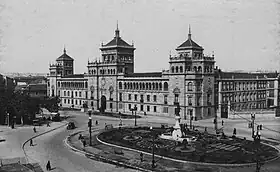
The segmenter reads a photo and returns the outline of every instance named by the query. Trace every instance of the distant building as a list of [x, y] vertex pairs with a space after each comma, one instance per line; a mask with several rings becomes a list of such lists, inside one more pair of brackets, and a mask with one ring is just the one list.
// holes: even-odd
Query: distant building
[[235, 73], [223, 72], [215, 66], [214, 55], [210, 56], [204, 55], [204, 49], [193, 40], [189, 29], [188, 39], [176, 48], [176, 56], [169, 56], [169, 69], [160, 72], [144, 73], [134, 73], [134, 54], [135, 48], [133, 44], [129, 44], [121, 38], [118, 27], [115, 31], [115, 37], [108, 43], [100, 47], [101, 53], [101, 61], [89, 61], [87, 66], [88, 70], [86, 74], [74, 74], [74, 59], [67, 54], [65, 49], [60, 57], [57, 58], [55, 63], [50, 65], [48, 79], [48, 95], [53, 96], [59, 96], [61, 100], [61, 106], [68, 107], [81, 108], [85, 102], [90, 108], [116, 112], [131, 113], [131, 109], [137, 108], [137, 113], [144, 113], [162, 116], [174, 116], [175, 112], [175, 108], [179, 103], [181, 110], [180, 114], [183, 119], [188, 119], [192, 117], [199, 119], [208, 118], [217, 115], [220, 117], [228, 118], [229, 108], [236, 111], [246, 111], [264, 109], [273, 106], [279, 106], [279, 93], [278, 74], [262, 73], [255, 74], [249, 73]]
[[18, 85], [15, 87], [15, 91], [19, 91], [27, 93], [31, 97], [43, 99], [47, 97], [47, 84], [30, 84], [26, 85]]

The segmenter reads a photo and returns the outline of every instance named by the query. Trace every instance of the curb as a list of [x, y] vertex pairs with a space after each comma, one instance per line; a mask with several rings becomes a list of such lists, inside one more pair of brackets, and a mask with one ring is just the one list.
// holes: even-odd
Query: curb
[[[70, 137], [71, 137], [77, 134], [88, 130], [81, 130], [83, 131], [78, 131], [73, 133], [66, 137], [66, 139], [64, 141], [65, 145], [69, 147], [72, 150], [83, 155], [88, 156], [92, 156], [98, 159], [105, 161], [109, 163], [118, 165], [126, 167], [133, 169], [142, 170], [140, 171], [149, 172], [153, 172], [153, 171], [138, 167], [130, 165], [131, 164], [120, 162], [118, 161], [105, 158], [97, 154], [91, 153], [89, 153], [85, 151], [78, 149], [72, 146], [68, 143], [70, 139]], [[98, 130], [100, 130], [99, 128]], [[96, 129], [95, 131], [97, 131]]]
[[32, 139], [36, 138], [40, 136], [48, 133], [63, 127], [67, 125], [69, 123], [67, 122], [63, 122], [61, 123], [66, 123], [62, 125], [52, 129], [44, 132], [37, 135], [33, 136], [27, 140], [22, 144], [22, 149], [24, 153], [26, 161], [28, 164], [28, 159], [24, 148], [27, 142], [28, 142]]
[[[225, 167], [239, 167], [252, 166], [256, 165], [256, 163], [252, 163], [236, 164], [225, 164], [211, 163], [199, 162], [187, 161], [175, 159], [163, 156], [157, 155], [156, 154], [153, 156], [160, 158], [173, 161], [182, 163], [186, 163], [198, 165], [216, 166]], [[152, 154], [150, 153], [145, 152], [130, 148], [117, 145], [116, 145], [102, 141], [98, 138], [98, 134], [96, 137], [97, 141], [108, 146], [115, 147], [132, 151], [137, 152], [141, 152], [148, 155], [152, 156]], [[266, 161], [263, 162], [266, 163], [277, 160], [280, 156], [278, 156], [274, 158]], [[272, 147], [277, 150], [278, 150], [278, 154], [280, 153], [280, 149], [272, 145], [266, 144], [265, 145]]]

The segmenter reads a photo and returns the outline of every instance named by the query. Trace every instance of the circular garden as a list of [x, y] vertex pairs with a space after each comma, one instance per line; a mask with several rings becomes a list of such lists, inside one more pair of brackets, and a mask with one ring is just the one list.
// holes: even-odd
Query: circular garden
[[278, 150], [270, 146], [247, 140], [243, 138], [223, 136], [224, 137], [219, 137], [209, 134], [206, 132], [203, 133], [198, 131], [187, 130], [187, 135], [197, 137], [196, 141], [188, 143], [184, 141], [182, 142], [177, 142], [173, 140], [162, 139], [159, 136], [164, 133], [172, 133], [172, 128], [153, 128], [151, 131], [149, 127], [138, 127], [136, 128], [129, 128], [113, 129], [105, 131], [99, 134], [98, 138], [102, 141], [116, 145], [131, 148], [149, 153], [152, 153], [153, 145], [155, 154], [175, 159], [195, 162], [199, 162], [223, 164], [239, 164], [254, 163], [258, 159], [265, 161], [275, 159], [278, 155]]

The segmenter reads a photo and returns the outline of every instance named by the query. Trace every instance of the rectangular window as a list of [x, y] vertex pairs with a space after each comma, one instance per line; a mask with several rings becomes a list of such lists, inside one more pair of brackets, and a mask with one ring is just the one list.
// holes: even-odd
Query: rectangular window
[[80, 99], [79, 103], [81, 106], [82, 103]]
[[150, 110], [150, 106], [147, 106], [147, 112], [151, 111]]
[[150, 102], [150, 95], [147, 95], [147, 102]]
[[64, 96], [66, 96], [66, 91], [64, 91]]
[[157, 96], [155, 94], [153, 97], [153, 101], [156, 102], [157, 100]]
[[119, 109], [123, 109], [123, 104], [121, 103], [119, 103]]
[[64, 104], [66, 104], [66, 99], [64, 99]]
[[135, 101], [137, 101], [137, 94], [135, 94], [134, 97]]
[[80, 90], [79, 93], [79, 97], [82, 97], [82, 94]]
[[86, 100], [88, 97], [88, 93], [89, 92], [85, 91], [85, 96]]
[[70, 99], [68, 99], [68, 104], [70, 104]]
[[154, 106], [154, 112], [157, 112], [157, 106]]
[[78, 104], [76, 99], [75, 102], [76, 106]]
[[145, 96], [141, 95], [140, 96], [140, 103], [144, 103], [144, 98], [143, 97]]
[[131, 100], [131, 94], [128, 94], [128, 100]]
[[191, 106], [192, 106], [192, 97], [188, 97], [188, 105]]
[[163, 113], [168, 113], [168, 107], [163, 107]]
[[140, 111], [143, 111], [144, 110], [144, 106], [142, 105], [140, 105]]
[[113, 107], [113, 103], [110, 103], [110, 109], [114, 108]]
[[128, 104], [128, 108], [130, 111], [131, 107], [131, 104]]
[[168, 104], [167, 99], [167, 95], [164, 95], [164, 104]]
[[122, 93], [119, 93], [119, 101], [122, 101]]
[[77, 97], [77, 90], [75, 93], [75, 97]]

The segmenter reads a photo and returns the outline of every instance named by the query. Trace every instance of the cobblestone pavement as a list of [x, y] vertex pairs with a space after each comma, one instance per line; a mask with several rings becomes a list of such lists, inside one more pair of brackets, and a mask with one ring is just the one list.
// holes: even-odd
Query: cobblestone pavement
[[[0, 126], [1, 136], [1, 137], [5, 139], [5, 141], [4, 142], [0, 142], [0, 148], [1, 152], [0, 155], [0, 159], [3, 159], [3, 163], [9, 163], [11, 162], [20, 160], [21, 163], [24, 163], [25, 159], [24, 157], [24, 153], [22, 149], [22, 145], [25, 141], [31, 137], [44, 132], [48, 130], [50, 130], [59, 126], [63, 125], [64, 123], [59, 122], [55, 122], [51, 124], [51, 127], [46, 127], [46, 125], [40, 126], [36, 126], [37, 132], [38, 133], [33, 133], [33, 127], [31, 126], [16, 126], [14, 130], [9, 127], [5, 126]], [[34, 144], [36, 144], [35, 141]]]

